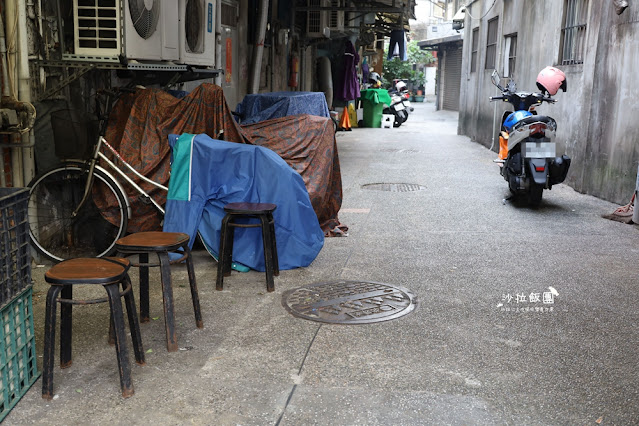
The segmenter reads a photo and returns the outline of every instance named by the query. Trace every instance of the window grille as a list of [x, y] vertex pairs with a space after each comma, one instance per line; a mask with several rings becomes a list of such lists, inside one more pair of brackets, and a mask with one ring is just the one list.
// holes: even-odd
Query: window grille
[[562, 65], [581, 64], [583, 63], [585, 41], [587, 22], [588, 0], [565, 0], [564, 11], [564, 24], [562, 31], [560, 50], [560, 61]]
[[479, 28], [474, 28], [472, 31], [472, 42], [471, 63], [471, 67], [470, 71], [472, 72], [476, 72], [477, 68], [477, 57], [478, 53], [479, 35]]
[[486, 56], [485, 69], [495, 69], [496, 54], [497, 48], [497, 40], [498, 22], [498, 18], [494, 18], [488, 21], [488, 31], [486, 49]]
[[504, 62], [504, 77], [508, 77], [512, 78], [514, 75], [516, 62], [517, 42], [517, 37], [516, 33], [511, 35], [507, 35], [505, 39], [505, 51], [507, 55], [507, 61]]

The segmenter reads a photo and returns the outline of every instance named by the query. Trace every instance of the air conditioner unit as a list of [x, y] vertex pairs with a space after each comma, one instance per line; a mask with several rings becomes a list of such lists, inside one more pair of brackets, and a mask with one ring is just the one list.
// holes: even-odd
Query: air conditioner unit
[[331, 33], [340, 32], [344, 32], [345, 18], [345, 12], [337, 9], [345, 8], [345, 0], [307, 0], [307, 7], [329, 7], [333, 10], [311, 11], [307, 11], [307, 18], [306, 33], [308, 37], [329, 37]]
[[216, 43], [215, 28], [215, 11], [216, 13], [215, 1], [209, 0], [180, 0], [177, 2], [179, 10], [179, 63], [198, 66], [215, 66], [215, 47]]
[[121, 56], [132, 60], [171, 61], [179, 59], [178, 40], [177, 4], [171, 0], [73, 0], [74, 24], [74, 54], [74, 58], [83, 56], [97, 60], [115, 58]]
[[[326, 12], [317, 10], [319, 11], [307, 11], [306, 32], [307, 37], [324, 37], [325, 33], [324, 29], [328, 27], [328, 16]], [[307, 7], [319, 7], [326, 6], [326, 0], [307, 0]]]
[[332, 32], [343, 32], [345, 23], [345, 12], [342, 10], [336, 10], [345, 7], [345, 3], [344, 0], [329, 0], [327, 5], [333, 9], [330, 11], [328, 11], [328, 26]]

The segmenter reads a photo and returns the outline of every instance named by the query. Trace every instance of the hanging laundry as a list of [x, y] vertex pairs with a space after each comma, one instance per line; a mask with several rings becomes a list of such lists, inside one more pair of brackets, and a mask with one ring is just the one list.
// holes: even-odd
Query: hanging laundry
[[357, 66], [359, 62], [359, 56], [356, 51], [354, 45], [349, 40], [345, 40], [343, 59], [343, 73], [341, 77], [337, 79], [335, 94], [336, 98], [343, 101], [348, 101], [356, 99], [360, 97], [360, 93], [359, 82], [357, 76]]
[[390, 60], [395, 56], [397, 56], [403, 61], [407, 61], [408, 59], [406, 47], [407, 45], [406, 33], [402, 30], [392, 30], [390, 36], [390, 43], [388, 51], [388, 55], [387, 59]]

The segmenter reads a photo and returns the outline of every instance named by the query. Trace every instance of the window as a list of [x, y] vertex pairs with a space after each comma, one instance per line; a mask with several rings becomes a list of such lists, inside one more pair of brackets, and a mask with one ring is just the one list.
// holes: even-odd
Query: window
[[486, 49], [486, 56], [485, 69], [494, 69], [495, 67], [497, 44], [498, 18], [494, 18], [488, 21], [488, 31]]
[[505, 36], [505, 41], [504, 50], [507, 56], [507, 60], [504, 63], [504, 77], [512, 77], [514, 76], [516, 60], [517, 42], [517, 34], [513, 34]]
[[472, 72], [476, 72], [477, 68], [477, 57], [478, 53], [479, 35], [479, 28], [476, 28], [472, 30], [472, 42], [471, 63], [471, 67], [470, 71]]
[[577, 64], [583, 63], [584, 46], [586, 31], [588, 0], [565, 0], [564, 11], [564, 25], [562, 29], [562, 33], [560, 49], [560, 59], [562, 65]]

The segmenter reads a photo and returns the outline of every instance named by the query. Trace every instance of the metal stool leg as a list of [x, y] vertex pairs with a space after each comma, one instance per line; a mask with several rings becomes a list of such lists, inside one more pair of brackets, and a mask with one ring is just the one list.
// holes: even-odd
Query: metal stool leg
[[145, 357], [141, 338], [141, 334], [136, 309], [133, 291], [130, 279], [127, 275], [121, 283], [122, 289], [126, 290], [127, 287], [131, 287], [130, 291], [124, 295], [130, 331], [133, 345], [136, 362], [140, 365], [145, 365]]
[[62, 286], [51, 286], [47, 294], [46, 303], [44, 342], [43, 363], [42, 386], [42, 398], [49, 400], [53, 399], [53, 378], [55, 337], [56, 321], [57, 299], [62, 289]]
[[223, 280], [225, 273], [225, 267], [224, 262], [226, 257], [227, 247], [227, 240], [228, 242], [227, 234], [229, 231], [229, 225], [230, 215], [226, 215], [223, 219], [221, 224], [220, 245], [218, 256], [218, 264], [216, 282], [216, 290], [220, 291], [223, 290]]
[[196, 280], [191, 252], [187, 244], [183, 245], [183, 249], [186, 255], [186, 263], [190, 287], [194, 311], [195, 317], [196, 326], [199, 328], [203, 328], [203, 322], [201, 312], [198, 292], [197, 287]]
[[274, 292], [274, 281], [273, 276], [274, 272], [273, 257], [272, 249], [273, 247], [270, 229], [269, 221], [266, 215], [260, 215], [259, 217], [262, 224], [261, 228], [262, 232], [263, 245], [265, 265], [265, 269], [267, 286], [267, 292]]
[[226, 241], [225, 252], [225, 257], [223, 263], [223, 268], [224, 276], [230, 276], [232, 272], [232, 261], [234, 241], [235, 226], [234, 225], [234, 218], [230, 215], [225, 236]]
[[131, 380], [131, 370], [128, 355], [128, 351], [125, 337], [123, 313], [118, 283], [103, 285], [107, 293], [112, 314], [115, 334], [115, 343], [119, 369], [122, 396], [126, 398], [134, 395], [134, 389]]
[[149, 254], [145, 252], [141, 252], [139, 255], [139, 269], [140, 285], [139, 289], [140, 301], [140, 322], [145, 323], [150, 321], [149, 296], [149, 269], [148, 265], [149, 261]]
[[[60, 368], [67, 368], [71, 366], [72, 362], [72, 305], [67, 303], [62, 303], [60, 309], [61, 316], [60, 327]], [[73, 294], [73, 290], [71, 285], [63, 285], [61, 293], [61, 298], [69, 300], [72, 300]]]
[[275, 276], [279, 276], [279, 263], [277, 251], [276, 238], [273, 215], [269, 212], [268, 216], [270, 228], [272, 239], [272, 246], [273, 262], [274, 268], [273, 266]]
[[170, 265], [169, 257], [167, 252], [158, 252], [158, 257], [160, 261], [161, 282], [162, 286], [163, 300], [165, 319], [165, 323], [167, 343], [167, 350], [170, 352], [174, 352], [178, 350], [177, 339], [177, 334], [175, 328], [175, 320], [173, 294], [172, 287]]

